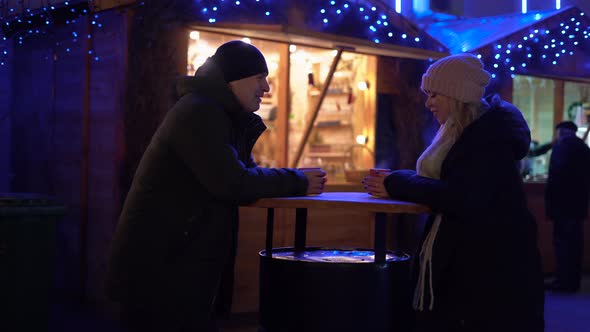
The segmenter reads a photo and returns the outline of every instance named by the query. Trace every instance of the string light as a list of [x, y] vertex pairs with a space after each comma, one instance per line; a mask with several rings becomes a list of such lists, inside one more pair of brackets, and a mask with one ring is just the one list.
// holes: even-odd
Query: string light
[[[574, 55], [576, 51], [590, 47], [588, 39], [590, 32], [590, 25], [583, 12], [576, 9], [569, 9], [577, 13], [573, 15], [562, 13], [562, 21], [558, 24], [552, 23], [556, 21], [541, 22], [521, 33], [512, 35], [480, 50], [490, 55], [495, 61], [490, 63], [487, 69], [492, 75], [492, 79], [500, 79], [509, 75], [513, 77], [518, 74], [525, 74], [530, 71], [537, 71], [541, 69], [550, 71], [561, 62], [567, 61], [567, 57]], [[578, 31], [572, 31], [570, 24], [578, 27]], [[551, 26], [538, 26], [541, 24], [554, 24]]]
[[[434, 50], [440, 52], [446, 52], [445, 48], [421, 30], [409, 32], [399, 24], [399, 17], [393, 8], [386, 7], [380, 8], [367, 0], [347, 1], [343, 0], [306, 1], [305, 11], [306, 24], [321, 32], [337, 34], [346, 34], [352, 37], [367, 39], [376, 44], [386, 43]], [[239, 5], [235, 1], [219, 0], [194, 0], [197, 7], [196, 13], [203, 21], [213, 25], [226, 22], [239, 23], [247, 18], [249, 23], [281, 23], [285, 21], [282, 16], [288, 8], [287, 1], [270, 1], [240, 0]], [[391, 15], [396, 15], [392, 20]]]
[[[87, 16], [91, 23], [91, 32], [85, 37], [93, 41], [93, 34], [97, 29], [101, 29], [103, 26], [99, 19], [99, 15], [95, 13], [89, 16], [93, 4], [93, 0], [81, 1], [74, 3], [67, 1], [60, 5], [49, 5], [44, 2], [36, 3], [37, 7], [29, 7], [31, 2], [25, 1], [5, 2], [9, 7], [0, 11], [0, 21], [2, 41], [0, 44], [0, 64], [3, 65], [7, 63], [7, 59], [10, 54], [8, 48], [5, 44], [12, 39], [16, 41], [15, 46], [22, 46], [28, 39], [42, 35], [49, 36], [55, 39], [55, 30], [62, 29], [64, 25], [70, 27], [71, 31], [71, 38], [69, 42], [55, 42], [56, 53], [68, 54], [72, 54], [72, 48], [67, 44], [72, 44], [77, 42], [80, 36], [76, 30], [76, 24], [81, 16]], [[93, 60], [98, 61], [100, 58], [92, 47]]]

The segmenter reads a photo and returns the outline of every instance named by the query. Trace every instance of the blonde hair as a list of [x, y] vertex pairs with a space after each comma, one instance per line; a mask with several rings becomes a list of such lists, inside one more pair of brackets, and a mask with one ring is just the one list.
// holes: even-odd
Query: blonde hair
[[445, 123], [441, 125], [437, 133], [432, 142], [421, 155], [417, 161], [416, 167], [418, 175], [436, 179], [440, 179], [441, 167], [444, 160], [448, 152], [460, 136], [465, 128], [485, 112], [489, 107], [486, 102], [465, 103], [453, 98], [438, 94], [438, 98], [444, 97], [450, 112], [449, 117]]

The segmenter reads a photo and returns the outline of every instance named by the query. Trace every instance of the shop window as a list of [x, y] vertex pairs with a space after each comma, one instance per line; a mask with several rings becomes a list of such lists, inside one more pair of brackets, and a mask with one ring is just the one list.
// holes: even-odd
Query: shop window
[[[373, 150], [375, 102], [374, 84], [375, 62], [374, 57], [348, 52], [343, 52], [319, 109], [318, 113], [304, 147], [303, 153], [297, 161], [297, 167], [321, 167], [327, 171], [331, 183], [346, 182], [358, 182], [354, 178], [355, 171], [362, 172], [373, 166], [374, 160]], [[290, 47], [291, 70], [290, 75], [291, 111], [289, 125], [289, 160], [296, 160], [299, 146], [312, 119], [333, 61], [338, 51], [299, 46]]]
[[590, 138], [587, 133], [590, 119], [590, 84], [573, 82], [565, 82], [564, 87], [564, 112], [563, 119], [572, 121], [576, 123], [578, 127], [578, 136], [586, 139], [586, 143], [590, 146]]
[[[553, 139], [554, 127], [554, 80], [529, 76], [516, 75], [513, 81], [513, 103], [521, 110], [526, 121], [531, 131], [531, 137], [534, 143], [541, 144], [549, 142]], [[533, 175], [539, 175], [546, 174], [548, 169], [549, 153], [533, 159]]]

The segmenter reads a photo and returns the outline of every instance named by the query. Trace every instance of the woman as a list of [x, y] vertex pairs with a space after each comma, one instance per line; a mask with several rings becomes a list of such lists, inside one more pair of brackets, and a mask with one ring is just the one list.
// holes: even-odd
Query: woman
[[495, 96], [484, 101], [483, 95], [490, 78], [479, 59], [471, 54], [459, 54], [446, 57], [432, 64], [423, 76], [421, 88], [428, 96], [426, 104], [441, 126], [431, 144], [417, 160], [417, 171], [397, 170], [386, 176], [366, 177], [363, 182], [368, 192], [374, 195], [425, 204], [432, 209], [419, 255], [414, 302], [417, 318], [417, 331], [508, 331], [544, 331], [544, 306], [543, 277], [537, 245], [536, 223], [527, 208], [518, 162], [529, 152], [530, 131], [519, 109]]

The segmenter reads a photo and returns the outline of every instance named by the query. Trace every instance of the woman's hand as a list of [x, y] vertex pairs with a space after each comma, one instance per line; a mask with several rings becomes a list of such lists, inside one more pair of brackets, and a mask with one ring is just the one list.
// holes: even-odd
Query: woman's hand
[[389, 198], [389, 195], [384, 185], [384, 179], [390, 174], [379, 172], [377, 175], [373, 176], [370, 175], [366, 177], [361, 181], [364, 186], [365, 190], [371, 195], [376, 197]]

